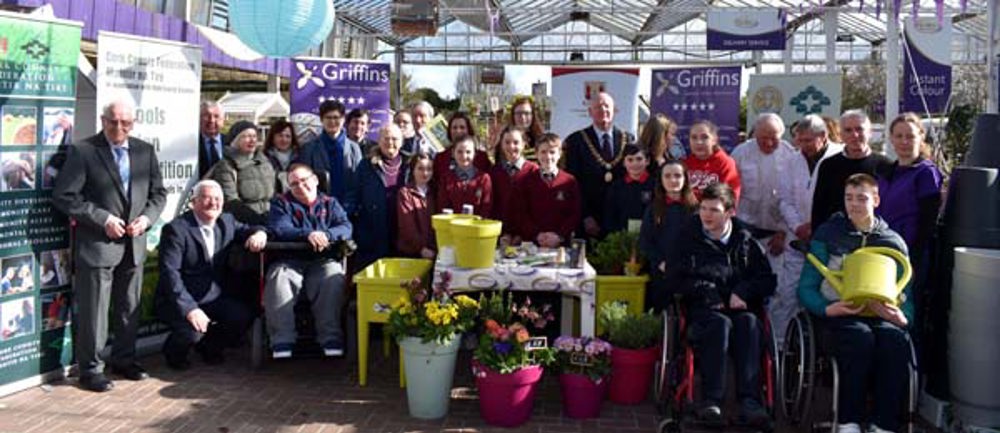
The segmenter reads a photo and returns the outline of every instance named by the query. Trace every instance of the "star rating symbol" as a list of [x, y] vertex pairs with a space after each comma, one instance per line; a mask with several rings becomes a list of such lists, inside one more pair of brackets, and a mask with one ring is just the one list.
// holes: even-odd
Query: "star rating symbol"
[[343, 96], [336, 98], [341, 104], [344, 104], [346, 100]]
[[347, 100], [347, 104], [353, 105], [354, 103], [355, 105], [355, 98], [353, 97], [348, 97]]
[[358, 97], [356, 100], [358, 105], [364, 105], [365, 103], [365, 98], [363, 97]]

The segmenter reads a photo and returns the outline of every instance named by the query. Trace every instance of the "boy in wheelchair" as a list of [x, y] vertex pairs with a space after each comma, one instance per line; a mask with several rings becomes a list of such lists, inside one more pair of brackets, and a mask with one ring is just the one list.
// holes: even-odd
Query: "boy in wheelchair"
[[[860, 433], [865, 416], [866, 392], [870, 385], [874, 385], [874, 405], [867, 431], [874, 433], [898, 431], [907, 382], [910, 351], [907, 329], [913, 314], [908, 285], [903, 291], [901, 308], [892, 303], [870, 300], [858, 305], [840, 300], [838, 294], [808, 260], [802, 271], [798, 292], [800, 303], [814, 316], [829, 344], [828, 350], [836, 359], [840, 378], [837, 433]], [[885, 246], [907, 253], [906, 245], [901, 237], [889, 228], [886, 222], [875, 215], [875, 208], [880, 204], [876, 179], [866, 174], [856, 174], [847, 178], [844, 195], [846, 214], [838, 213], [819, 226], [810, 245], [810, 252], [831, 269], [839, 269], [845, 256], [863, 246]]]
[[770, 417], [761, 400], [761, 363], [764, 340], [762, 320], [753, 312], [761, 312], [766, 298], [774, 293], [776, 280], [762, 249], [743, 223], [735, 218], [735, 199], [732, 189], [724, 183], [716, 183], [703, 190], [697, 215], [681, 236], [675, 264], [668, 272], [677, 286], [689, 324], [689, 341], [693, 344], [700, 371], [702, 387], [702, 401], [696, 414], [699, 420], [709, 425], [723, 425], [721, 409], [725, 391], [727, 350], [732, 346], [735, 358], [737, 394], [741, 406], [740, 423], [762, 427], [770, 424]]

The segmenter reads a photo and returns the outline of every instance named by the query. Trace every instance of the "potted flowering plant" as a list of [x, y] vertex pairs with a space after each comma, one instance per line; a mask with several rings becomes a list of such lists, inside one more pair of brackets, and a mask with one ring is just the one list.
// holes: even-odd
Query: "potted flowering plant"
[[543, 328], [547, 322], [554, 318], [548, 306], [538, 309], [531, 305], [530, 300], [519, 306], [513, 302], [510, 293], [495, 292], [486, 297], [480, 297], [480, 316], [484, 324], [479, 343], [474, 353], [473, 370], [479, 392], [481, 414], [487, 423], [504, 427], [514, 427], [522, 424], [530, 418], [537, 384], [543, 372], [543, 366], [555, 362], [554, 351], [548, 347], [546, 337], [532, 337], [528, 327]]
[[396, 338], [404, 355], [403, 362], [406, 375], [409, 380], [407, 386], [408, 402], [411, 415], [418, 418], [431, 419], [443, 417], [447, 412], [455, 364], [461, 332], [471, 328], [478, 311], [478, 302], [465, 295], [454, 295], [449, 288], [450, 275], [446, 272], [441, 274], [433, 287], [429, 287], [416, 278], [402, 284], [406, 291], [391, 307], [387, 324], [388, 333]]
[[608, 376], [611, 371], [611, 359], [612, 347], [610, 343], [597, 338], [583, 337], [561, 336], [554, 342], [557, 364], [561, 373], [560, 382], [564, 411], [568, 417], [581, 419], [600, 416], [601, 405], [607, 392]]
[[626, 305], [619, 302], [612, 302], [601, 305], [598, 319], [607, 331], [607, 338], [614, 348], [611, 358], [612, 367], [610, 389], [610, 401], [622, 404], [637, 404], [643, 401], [648, 393], [654, 366], [662, 338], [663, 324], [661, 316], [648, 312], [640, 314], [630, 314]]

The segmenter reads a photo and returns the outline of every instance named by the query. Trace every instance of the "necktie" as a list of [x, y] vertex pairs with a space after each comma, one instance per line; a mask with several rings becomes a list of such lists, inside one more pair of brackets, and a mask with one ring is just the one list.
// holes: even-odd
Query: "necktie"
[[516, 175], [519, 171], [518, 167], [515, 164], [507, 162], [506, 165], [506, 170], [509, 176], [514, 177], [512, 176]]
[[209, 138], [208, 143], [209, 147], [208, 151], [209, 159], [208, 157], [209, 167], [213, 166], [220, 160], [220, 156], [218, 151], [216, 138], [212, 137], [213, 138]]
[[614, 154], [609, 134], [605, 133], [602, 137], [602, 156], [605, 161], [610, 161], [614, 158]]
[[205, 226], [200, 227], [205, 244], [206, 248], [206, 254], [209, 259], [212, 259], [215, 249], [214, 231], [212, 227]]
[[114, 154], [119, 173], [124, 190], [128, 193], [130, 182], [130, 173], [128, 149], [120, 146], [113, 146]]

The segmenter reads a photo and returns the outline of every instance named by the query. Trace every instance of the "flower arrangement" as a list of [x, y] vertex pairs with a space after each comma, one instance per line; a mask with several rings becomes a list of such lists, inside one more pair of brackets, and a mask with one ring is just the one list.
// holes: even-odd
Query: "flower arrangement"
[[484, 328], [474, 355], [475, 359], [479, 364], [502, 374], [506, 374], [531, 365], [548, 365], [555, 361], [554, 351], [548, 347], [545, 337], [532, 337], [528, 325], [540, 330], [550, 321], [555, 319], [548, 304], [539, 309], [531, 305], [530, 297], [523, 305], [518, 305], [513, 302], [510, 292], [490, 292], [488, 297], [482, 295], [479, 302], [480, 308], [480, 317], [483, 321]]
[[424, 343], [433, 341], [443, 343], [453, 338], [460, 333], [472, 328], [479, 309], [479, 302], [465, 295], [454, 295], [449, 288], [451, 277], [450, 273], [444, 271], [433, 287], [427, 287], [418, 277], [401, 284], [407, 291], [390, 307], [389, 318], [387, 324], [388, 332], [397, 338], [410, 337], [420, 338]]
[[612, 348], [611, 344], [598, 338], [584, 337], [561, 336], [555, 340], [554, 345], [556, 352], [556, 361], [561, 372], [584, 375], [596, 382], [603, 380], [611, 372], [611, 354]]

